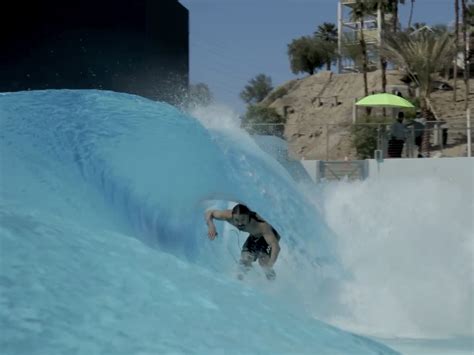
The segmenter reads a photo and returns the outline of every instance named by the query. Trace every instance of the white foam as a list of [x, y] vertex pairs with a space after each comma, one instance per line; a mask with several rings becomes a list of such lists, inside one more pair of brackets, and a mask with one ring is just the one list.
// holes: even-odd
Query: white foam
[[342, 299], [351, 311], [350, 315], [333, 319], [334, 323], [359, 332], [389, 336], [430, 337], [442, 337], [473, 334], [473, 258], [472, 197], [460, 187], [433, 177], [428, 177], [421, 182], [415, 179], [406, 178], [388, 183], [377, 181], [330, 183], [324, 190], [321, 204], [326, 220], [337, 236], [338, 250], [344, 265], [353, 274], [353, 279], [345, 283]]

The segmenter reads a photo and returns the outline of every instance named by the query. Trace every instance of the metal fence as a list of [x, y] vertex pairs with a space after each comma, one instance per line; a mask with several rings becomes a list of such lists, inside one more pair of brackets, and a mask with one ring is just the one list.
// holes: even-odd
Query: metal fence
[[[466, 123], [454, 122], [448, 124], [442, 121], [428, 121], [424, 128], [418, 129], [413, 125], [406, 127], [404, 141], [398, 142], [391, 136], [391, 124], [356, 124], [352, 127], [372, 126], [376, 126], [377, 144], [377, 148], [374, 157], [381, 158], [409, 158], [438, 156], [449, 157], [454, 157], [469, 156], [468, 147], [468, 135], [472, 135], [472, 129], [467, 127]], [[473, 152], [471, 147], [471, 157]]]
[[[417, 130], [413, 125], [405, 130], [405, 140], [399, 157], [409, 158], [438, 156], [441, 157], [451, 157], [472, 156], [472, 145], [470, 155], [468, 151], [468, 129], [465, 124], [441, 124], [435, 121], [433, 122], [428, 122], [426, 127], [421, 130]], [[397, 154], [393, 152], [393, 142], [388, 126], [382, 132], [380, 139], [380, 144], [378, 148], [383, 152], [383, 158], [397, 157]], [[472, 138], [472, 130], [469, 128], [469, 133]], [[428, 142], [423, 142], [428, 139]]]
[[[472, 141], [472, 128], [467, 126], [466, 121], [452, 121], [447, 123], [441, 120], [428, 122], [427, 121], [422, 133], [413, 126], [406, 126], [405, 133], [405, 139], [400, 146], [395, 147], [390, 131], [391, 123], [376, 123], [318, 124], [311, 127], [311, 132], [304, 132], [295, 124], [279, 124], [271, 123], [249, 124], [242, 126], [252, 134], [274, 135], [284, 139], [288, 142], [288, 153], [289, 159], [337, 160], [374, 158], [378, 159], [395, 158], [438, 157], [458, 157], [473, 156], [474, 152], [471, 145], [469, 153], [470, 140]], [[299, 144], [295, 141], [302, 135], [312, 136], [312, 145], [317, 149], [310, 157], [296, 150]], [[363, 147], [356, 149], [357, 143]], [[357, 142], [358, 138], [363, 142]]]

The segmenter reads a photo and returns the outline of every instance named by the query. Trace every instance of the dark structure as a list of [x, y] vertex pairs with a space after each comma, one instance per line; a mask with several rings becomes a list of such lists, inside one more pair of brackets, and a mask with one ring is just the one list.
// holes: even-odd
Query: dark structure
[[135, 94], [154, 99], [177, 103], [188, 88], [189, 56], [189, 29], [188, 10], [176, 0], [54, 0], [32, 1], [14, 0], [2, 6], [2, 20], [0, 24], [0, 92], [45, 89], [102, 89]]

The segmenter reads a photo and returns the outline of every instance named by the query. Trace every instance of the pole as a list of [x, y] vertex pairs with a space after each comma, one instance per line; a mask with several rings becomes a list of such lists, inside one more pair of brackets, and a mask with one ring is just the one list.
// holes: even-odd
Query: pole
[[356, 107], [357, 98], [355, 98], [353, 103], [352, 116], [352, 123], [355, 124], [357, 119], [357, 105]]
[[330, 125], [326, 124], [326, 161], [330, 160], [329, 159], [329, 126]]
[[466, 112], [467, 120], [467, 156], [470, 157], [471, 157], [472, 153], [471, 140], [471, 134], [470, 115], [470, 108], [468, 108]]
[[339, 0], [338, 5], [338, 9], [337, 7], [338, 12], [337, 17], [338, 15], [338, 58], [337, 62], [338, 66], [338, 74], [342, 73], [342, 50], [343, 30], [343, 9], [342, 0]]

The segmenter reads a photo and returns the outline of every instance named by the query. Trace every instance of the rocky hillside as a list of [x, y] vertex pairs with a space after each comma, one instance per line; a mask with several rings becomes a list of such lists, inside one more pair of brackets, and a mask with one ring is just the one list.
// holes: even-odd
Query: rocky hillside
[[[351, 142], [350, 127], [353, 120], [354, 101], [364, 96], [362, 75], [356, 73], [340, 74], [324, 71], [303, 79], [292, 80], [275, 89], [261, 104], [275, 108], [279, 113], [287, 118], [287, 124], [285, 130], [285, 138], [288, 142], [291, 151], [295, 158], [302, 159], [326, 159], [330, 160], [353, 159], [357, 156]], [[449, 121], [463, 117], [464, 97], [464, 90], [462, 81], [458, 81], [458, 99], [456, 103], [452, 103], [453, 91], [440, 91], [433, 93], [432, 103], [437, 114]], [[387, 76], [387, 92], [397, 88], [406, 98], [408, 94], [408, 87], [401, 81], [402, 75], [399, 71], [388, 71]], [[379, 70], [368, 74], [369, 92], [380, 92], [381, 74]], [[358, 108], [358, 116], [364, 115], [364, 109]], [[474, 104], [474, 94], [471, 94], [471, 105]], [[474, 90], [474, 79], [471, 86]]]

